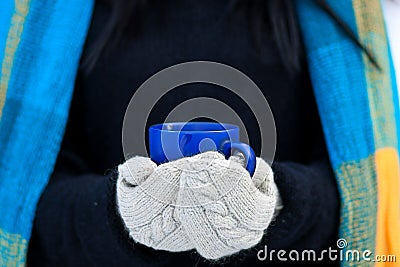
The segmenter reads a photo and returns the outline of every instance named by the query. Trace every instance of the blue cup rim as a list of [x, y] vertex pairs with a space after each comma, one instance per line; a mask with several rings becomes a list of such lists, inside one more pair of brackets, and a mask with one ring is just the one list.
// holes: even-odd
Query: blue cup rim
[[[150, 126], [149, 131], [170, 132], [195, 133], [199, 133], [216, 132], [214, 133], [223, 132], [228, 132], [237, 130], [239, 127], [236, 125], [227, 123], [209, 122], [173, 122], [171, 123], [163, 123], [157, 124]], [[207, 129], [197, 130], [186, 130], [188, 129], [183, 130], [181, 129], [187, 126], [198, 126], [200, 125], [206, 128]], [[216, 127], [214, 126], [218, 126], [219, 129], [209, 129], [208, 131], [207, 127]], [[175, 127], [179, 127], [176, 130]]]

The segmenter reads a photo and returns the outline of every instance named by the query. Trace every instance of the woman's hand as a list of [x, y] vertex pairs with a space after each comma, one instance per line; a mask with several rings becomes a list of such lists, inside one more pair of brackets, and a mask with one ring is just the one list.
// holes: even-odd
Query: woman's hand
[[117, 201], [122, 218], [132, 237], [136, 241], [153, 248], [171, 251], [182, 251], [194, 248], [204, 257], [208, 259], [217, 259], [254, 246], [259, 242], [277, 210], [281, 207], [277, 202], [279, 198], [279, 194], [273, 179], [272, 170], [264, 160], [258, 158], [256, 171], [252, 179], [240, 162], [239, 158], [235, 157], [226, 160], [223, 155], [217, 152], [208, 152], [194, 156], [181, 159], [157, 166], [148, 158], [136, 157], [119, 166], [119, 175], [117, 191]]
[[144, 157], [135, 157], [130, 159], [118, 167], [119, 175], [117, 183], [117, 199], [118, 209], [126, 227], [130, 235], [135, 241], [158, 250], [174, 251], [176, 252], [189, 250], [194, 248], [191, 242], [185, 233], [180, 222], [176, 219], [176, 201], [179, 185], [180, 173], [176, 171], [175, 167], [170, 164], [165, 164], [158, 166], [148, 158]]

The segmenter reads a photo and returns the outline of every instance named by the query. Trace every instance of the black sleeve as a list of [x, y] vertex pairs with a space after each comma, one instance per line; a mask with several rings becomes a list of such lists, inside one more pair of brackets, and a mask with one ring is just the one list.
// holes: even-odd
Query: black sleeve
[[115, 187], [116, 173], [112, 171], [106, 176], [86, 174], [73, 177], [63, 173], [55, 173], [52, 178], [53, 179], [44, 192], [38, 205], [31, 240], [29, 245], [28, 266], [160, 266], [172, 261], [172, 256], [155, 253], [151, 250], [139, 245], [133, 244], [124, 228], [115, 208]]
[[320, 123], [314, 125], [309, 133], [312, 139], [308, 155], [303, 163], [293, 162], [274, 162], [272, 166], [274, 173], [274, 178], [278, 188], [284, 205], [283, 209], [267, 230], [263, 243], [268, 245], [269, 249], [295, 249], [299, 250], [312, 249], [318, 251], [331, 247], [335, 249], [338, 235], [340, 216], [340, 197], [334, 173], [330, 163], [322, 130]]
[[335, 180], [328, 159], [322, 159], [306, 165], [290, 162], [276, 162], [273, 166], [275, 176], [275, 180], [280, 192], [284, 207], [282, 211], [268, 229], [264, 239], [271, 249], [311, 249], [320, 250], [334, 244], [337, 239], [339, 220], [339, 197]]

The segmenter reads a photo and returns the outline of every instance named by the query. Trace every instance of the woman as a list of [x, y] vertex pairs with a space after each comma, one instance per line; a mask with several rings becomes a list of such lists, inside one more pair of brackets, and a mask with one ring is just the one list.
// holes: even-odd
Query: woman
[[[340, 201], [334, 174], [331, 166], [313, 93], [298, 21], [292, 1], [200, 1], [192, 2], [181, 0], [176, 2], [162, 1], [97, 1], [94, 10], [75, 84], [66, 131], [54, 170], [38, 204], [28, 250], [28, 266], [127, 266], [209, 265], [215, 263], [195, 246], [186, 251], [174, 252], [154, 249], [137, 238], [129, 238], [129, 224], [117, 204], [122, 195], [116, 196], [116, 180], [121, 179], [121, 170], [125, 165], [121, 145], [121, 130], [124, 113], [129, 101], [137, 88], [154, 73], [177, 63], [198, 60], [217, 61], [234, 67], [245, 73], [259, 86], [270, 105], [276, 122], [278, 141], [273, 167], [274, 177], [284, 207], [265, 230], [265, 233], [255, 246], [239, 248], [237, 253], [218, 253], [217, 262], [231, 265], [266, 264], [257, 258], [257, 252], [268, 246], [268, 250], [313, 249], [317, 252], [331, 247], [335, 248], [338, 237]], [[183, 86], [163, 97], [152, 112], [147, 125], [161, 122], [177, 104], [197, 96], [207, 96], [219, 99], [231, 97], [228, 92], [211, 85], [192, 84]], [[228, 104], [238, 111], [249, 132], [250, 143], [257, 153], [261, 150], [256, 123], [247, 107], [237, 99]], [[348, 32], [347, 38], [359, 46], [359, 40], [342, 24], [342, 31]], [[317, 1], [320, 9], [332, 16], [331, 9], [322, 1]], [[360, 50], [364, 52], [376, 66], [374, 58], [362, 44]], [[338, 265], [335, 261], [325, 258], [323, 264]], [[287, 263], [275, 259], [274, 265]], [[109, 171], [119, 165], [119, 172]], [[337, 22], [343, 23], [338, 17], [333, 15]], [[217, 252], [221, 247], [212, 246]]]
[[[184, 263], [194, 265], [200, 260], [199, 256], [186, 253], [173, 254], [154, 250], [138, 243], [134, 245], [130, 243], [117, 212], [107, 210], [108, 205], [115, 206], [114, 194], [106, 194], [113, 183], [109, 176], [103, 177], [105, 170], [112, 169], [124, 160], [121, 145], [121, 131], [124, 112], [136, 88], [153, 74], [166, 67], [187, 61], [206, 60], [224, 63], [243, 71], [258, 84], [269, 102], [276, 120], [278, 141], [274, 171], [286, 208], [269, 229], [258, 249], [268, 245], [269, 249], [291, 248], [320, 250], [334, 243], [337, 238], [339, 198], [330, 166], [315, 105], [293, 7], [291, 2], [266, 4], [255, 1], [213, 1], [145, 2], [133, 1], [129, 7], [128, 2], [122, 4], [97, 2], [85, 47], [82, 66], [78, 75], [67, 129], [54, 173], [40, 203], [29, 251], [30, 260], [36, 265], [82, 264], [91, 265], [82, 259], [94, 259], [105, 266], [116, 264], [125, 265], [151, 265]], [[162, 122], [173, 108], [187, 99], [199, 96], [208, 96], [222, 100], [230, 98], [230, 93], [212, 85], [194, 84], [181, 87], [164, 97], [153, 110], [148, 125]], [[251, 144], [257, 151], [261, 148], [257, 137], [257, 123], [251, 116], [251, 110], [244, 108], [240, 98], [227, 104], [238, 111], [250, 133]], [[258, 262], [253, 248], [252, 253], [244, 251], [244, 264]], [[108, 25], [114, 22], [117, 35], [107, 36]], [[76, 229], [71, 231], [58, 229], [64, 223]], [[94, 202], [98, 202], [96, 210], [89, 216], [90, 207]], [[283, 32], [278, 23], [283, 23], [289, 30]], [[79, 222], [87, 226], [75, 228], [74, 224]], [[71, 244], [60, 249], [59, 243]], [[71, 221], [75, 214], [79, 214], [75, 222]], [[318, 195], [312, 195], [311, 191], [319, 191]], [[109, 47], [109, 42], [115, 42], [114, 47]], [[107, 230], [108, 221], [114, 222]], [[106, 47], [96, 54], [104, 43]]]

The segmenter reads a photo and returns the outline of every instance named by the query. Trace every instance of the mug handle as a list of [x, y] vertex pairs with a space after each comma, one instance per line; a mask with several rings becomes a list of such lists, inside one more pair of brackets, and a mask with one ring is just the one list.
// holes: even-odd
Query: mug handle
[[241, 153], [244, 156], [246, 164], [246, 168], [250, 175], [251, 177], [254, 174], [256, 166], [256, 156], [254, 150], [247, 144], [239, 142], [227, 142], [223, 144], [223, 153], [227, 158], [231, 156], [232, 155], [232, 151]]

